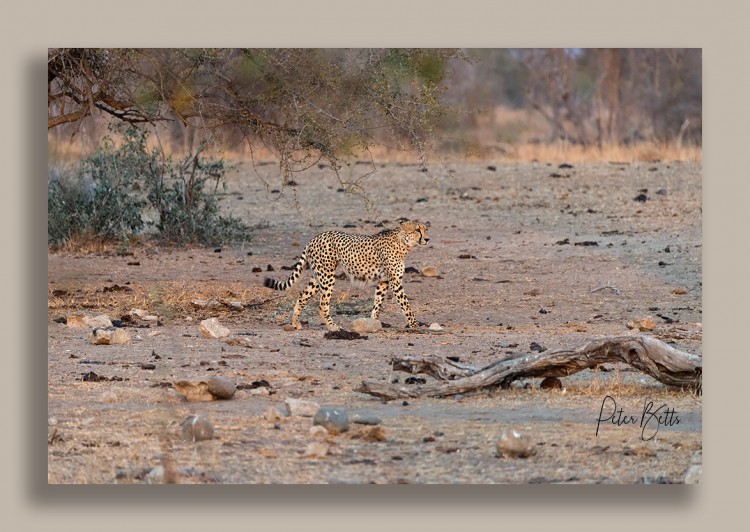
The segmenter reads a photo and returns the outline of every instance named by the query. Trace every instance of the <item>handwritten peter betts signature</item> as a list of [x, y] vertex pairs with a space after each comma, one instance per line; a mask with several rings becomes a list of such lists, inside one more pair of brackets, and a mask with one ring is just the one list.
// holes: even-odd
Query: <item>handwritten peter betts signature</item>
[[680, 419], [674, 408], [669, 408], [666, 403], [660, 406], [656, 407], [653, 402], [646, 399], [640, 416], [626, 414], [621, 406], [619, 409], [616, 400], [608, 395], [603, 398], [597, 422], [596, 434], [597, 438], [601, 424], [608, 422], [619, 427], [625, 425], [639, 425], [641, 429], [641, 437], [643, 441], [648, 441], [654, 438], [661, 427], [671, 427], [680, 423]]

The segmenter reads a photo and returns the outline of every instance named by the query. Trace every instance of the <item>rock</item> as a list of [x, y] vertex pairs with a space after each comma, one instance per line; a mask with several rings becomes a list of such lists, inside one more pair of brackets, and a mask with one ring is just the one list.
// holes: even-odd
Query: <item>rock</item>
[[223, 338], [230, 335], [230, 330], [224, 326], [220, 324], [217, 318], [211, 318], [201, 321], [198, 332], [205, 338]]
[[158, 321], [158, 316], [154, 315], [146, 315], [141, 318], [141, 319], [145, 321]]
[[503, 432], [496, 445], [497, 451], [500, 456], [506, 458], [526, 458], [535, 454], [536, 450], [528, 436], [520, 433], [514, 429]]
[[149, 483], [159, 484], [163, 483], [165, 471], [163, 466], [159, 465], [151, 469], [145, 477], [145, 480]]
[[687, 470], [683, 480], [685, 484], [697, 484], [701, 483], [702, 471], [702, 451], [698, 451], [693, 454], [691, 460], [691, 464]]
[[687, 294], [687, 291], [685, 289], [681, 288], [677, 288], [672, 291], [672, 293], [678, 295], [682, 295]]
[[654, 320], [649, 316], [640, 320], [632, 320], [627, 323], [626, 326], [629, 329], [637, 329], [641, 331], [651, 331], [655, 329], [656, 324]]
[[443, 327], [439, 324], [435, 322], [436, 323], [431, 323], [428, 328], [430, 330], [436, 331], [443, 330]]
[[271, 393], [268, 387], [259, 387], [257, 388], [249, 389], [246, 393], [250, 395], [259, 396], [269, 396]]
[[314, 402], [291, 398], [286, 398], [284, 403], [290, 415], [292, 416], [313, 417], [320, 409], [320, 405]]
[[197, 415], [188, 415], [180, 424], [179, 432], [180, 434], [180, 438], [186, 441], [193, 441], [193, 442], [212, 439], [214, 435], [214, 427], [205, 416]]
[[264, 414], [264, 418], [268, 421], [274, 422], [282, 420], [285, 416], [275, 407], [272, 406], [268, 408]]
[[283, 327], [283, 330], [287, 332], [290, 332], [295, 330], [295, 328], [293, 325], [289, 324], [285, 324]]
[[174, 383], [173, 386], [176, 391], [183, 396], [190, 402], [209, 401], [213, 401], [215, 397], [208, 389], [208, 383], [203, 381], [197, 382], [183, 380]]
[[193, 299], [189, 302], [193, 307], [203, 309], [209, 309], [216, 308], [221, 306], [220, 302], [214, 299]]
[[209, 392], [218, 399], [231, 399], [234, 395], [236, 391], [236, 385], [231, 381], [225, 377], [219, 376], [215, 376], [208, 379], [207, 383]]
[[242, 336], [233, 336], [225, 339], [224, 341], [227, 345], [234, 346], [249, 348], [253, 347], [252, 343], [249, 338]]
[[131, 340], [129, 333], [122, 329], [117, 329], [113, 327], [103, 329], [94, 329], [90, 337], [91, 343], [95, 345], [125, 344], [130, 342]]
[[560, 379], [556, 377], [545, 377], [540, 384], [540, 389], [563, 389], [562, 383]]
[[372, 333], [377, 332], [382, 330], [382, 325], [380, 321], [376, 319], [370, 318], [358, 318], [352, 323], [351, 329], [353, 332], [362, 333]]
[[315, 425], [309, 428], [309, 432], [310, 436], [319, 441], [325, 440], [329, 434], [328, 430], [324, 427], [320, 425]]
[[68, 316], [66, 319], [66, 323], [69, 328], [83, 328], [88, 327], [84, 316], [80, 316], [74, 315], [76, 316]]
[[345, 410], [337, 408], [322, 407], [315, 413], [313, 420], [313, 424], [323, 426], [332, 434], [337, 434], [348, 431], [349, 427], [349, 421], [347, 412]]
[[367, 414], [354, 414], [351, 420], [353, 423], [365, 425], [378, 425], [381, 423], [381, 419], [375, 415]]
[[140, 318], [149, 314], [148, 311], [142, 309], [134, 308], [130, 310], [128, 314], [132, 316], [136, 316]]
[[434, 266], [427, 266], [423, 268], [421, 272], [422, 276], [427, 277], [434, 277], [438, 276], [438, 269]]
[[363, 431], [361, 437], [362, 441], [369, 442], [378, 442], [386, 440], [386, 433], [384, 429], [379, 426], [375, 426], [377, 427], [372, 427]]
[[92, 317], [84, 317], [84, 320], [87, 326], [93, 328], [104, 328], [104, 329], [113, 327], [112, 321], [110, 319], [107, 315], [102, 314], [98, 316]]
[[48, 426], [55, 426], [58, 424], [58, 420], [56, 418], [52, 417], [48, 418]]
[[329, 447], [327, 443], [316, 441], [310, 443], [307, 447], [304, 454], [305, 457], [320, 458], [325, 457], [328, 453]]

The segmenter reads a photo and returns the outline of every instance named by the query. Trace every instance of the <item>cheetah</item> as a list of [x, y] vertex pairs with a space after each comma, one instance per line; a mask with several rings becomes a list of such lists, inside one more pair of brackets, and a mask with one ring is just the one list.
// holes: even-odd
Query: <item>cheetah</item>
[[416, 246], [426, 246], [429, 241], [426, 225], [415, 221], [403, 221], [396, 228], [384, 230], [374, 235], [351, 234], [337, 231], [324, 232], [311, 239], [305, 248], [290, 277], [284, 281], [265, 278], [264, 286], [282, 291], [292, 288], [308, 263], [312, 271], [312, 278], [300, 295], [293, 312], [292, 325], [295, 329], [301, 329], [300, 316], [303, 308], [311, 298], [320, 292], [319, 313], [328, 331], [337, 331], [341, 328], [334, 323], [330, 315], [330, 302], [335, 279], [336, 268], [340, 264], [352, 283], [363, 286], [375, 283], [377, 287], [370, 317], [378, 319], [384, 297], [389, 288], [395, 296], [407, 320], [407, 327], [416, 329], [419, 325], [410, 307], [402, 285], [405, 270], [404, 261], [407, 254]]

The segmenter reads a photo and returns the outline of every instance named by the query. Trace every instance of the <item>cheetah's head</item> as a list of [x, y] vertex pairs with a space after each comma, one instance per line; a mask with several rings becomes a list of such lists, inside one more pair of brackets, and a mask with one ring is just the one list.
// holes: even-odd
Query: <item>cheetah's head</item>
[[427, 234], [428, 225], [410, 220], [401, 223], [400, 228], [403, 240], [409, 249], [411, 249], [416, 246], [426, 246], [429, 241], [429, 238]]

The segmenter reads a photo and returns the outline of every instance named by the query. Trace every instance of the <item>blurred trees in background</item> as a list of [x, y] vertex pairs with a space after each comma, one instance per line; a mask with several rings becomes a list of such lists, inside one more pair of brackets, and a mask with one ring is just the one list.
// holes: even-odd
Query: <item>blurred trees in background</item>
[[268, 149], [279, 158], [285, 174], [316, 163], [322, 156], [336, 169], [341, 161], [376, 146], [415, 150], [423, 160], [430, 147], [457, 151], [472, 143], [480, 145], [565, 142], [586, 146], [618, 145], [648, 142], [700, 145], [702, 132], [702, 57], [700, 49], [499, 49], [459, 50], [425, 49], [49, 49], [48, 54], [48, 127], [75, 134], [82, 123], [106, 116], [133, 123], [164, 124], [186, 151], [192, 149], [194, 135], [221, 135], [230, 146]]
[[445, 111], [443, 97], [449, 60], [463, 55], [457, 50], [333, 49], [49, 49], [48, 54], [48, 128], [66, 124], [79, 125], [83, 119], [101, 113], [131, 123], [154, 123], [171, 122], [183, 126], [183, 133], [191, 137], [196, 130], [216, 132], [234, 139], [246, 139], [250, 147], [262, 145], [280, 157], [283, 169], [296, 170], [325, 157], [336, 168], [341, 159], [366, 149], [374, 143], [392, 143], [394, 147], [414, 149], [424, 157], [437, 120]]
[[699, 49], [483, 49], [466, 52], [479, 58], [475, 62], [459, 66], [461, 77], [449, 90], [451, 102], [457, 104], [462, 101], [475, 109], [492, 109], [502, 106], [511, 108], [532, 110], [544, 119], [546, 131], [531, 141], [543, 142], [564, 139], [576, 144], [590, 145], [625, 144], [646, 140], [664, 143], [673, 142], [701, 145], [702, 123], [702, 55]]

